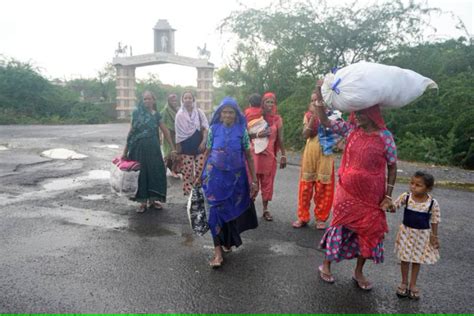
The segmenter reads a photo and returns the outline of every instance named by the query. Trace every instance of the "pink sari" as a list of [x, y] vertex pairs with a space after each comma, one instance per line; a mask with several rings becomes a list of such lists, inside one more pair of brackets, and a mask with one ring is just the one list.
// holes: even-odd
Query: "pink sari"
[[384, 153], [385, 144], [377, 131], [369, 134], [357, 127], [349, 136], [339, 171], [339, 180], [337, 184], [331, 226], [342, 225], [357, 234], [360, 252], [363, 257], [371, 257], [372, 251], [383, 239], [385, 234], [388, 230], [385, 213], [379, 206], [384, 197], [385, 191], [385, 179], [387, 163]]

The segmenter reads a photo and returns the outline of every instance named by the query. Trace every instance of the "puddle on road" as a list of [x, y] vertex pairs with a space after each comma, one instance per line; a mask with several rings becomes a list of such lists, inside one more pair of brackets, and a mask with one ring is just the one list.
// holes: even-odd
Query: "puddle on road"
[[119, 149], [119, 145], [113, 144], [110, 144], [106, 145], [96, 145], [92, 147], [98, 148], [102, 148], [115, 149]]
[[81, 199], [94, 201], [106, 199], [104, 198], [106, 197], [102, 194], [90, 194], [92, 195], [80, 196], [79, 196]]
[[87, 155], [80, 154], [72, 150], [61, 148], [56, 148], [54, 149], [48, 150], [41, 152], [41, 156], [53, 159], [74, 160], [80, 159], [84, 159], [88, 157]]
[[79, 187], [83, 185], [89, 181], [87, 180], [104, 180], [110, 178], [110, 172], [103, 170], [90, 170], [87, 175], [73, 178], [61, 178], [52, 180], [47, 182], [42, 185], [46, 191], [54, 191], [74, 188]]
[[128, 219], [122, 216], [103, 211], [76, 208], [72, 207], [62, 207], [53, 209], [49, 208], [37, 208], [30, 212], [18, 212], [14, 214], [15, 217], [20, 218], [37, 218], [39, 217], [44, 218], [49, 216], [52, 217], [61, 218], [61, 222], [65, 224], [73, 224], [99, 227], [109, 229], [117, 229], [126, 228], [128, 225]]
[[271, 251], [277, 254], [284, 255], [296, 255], [298, 252], [298, 246], [294, 243], [284, 242], [286, 243], [281, 243], [272, 245], [269, 249]]

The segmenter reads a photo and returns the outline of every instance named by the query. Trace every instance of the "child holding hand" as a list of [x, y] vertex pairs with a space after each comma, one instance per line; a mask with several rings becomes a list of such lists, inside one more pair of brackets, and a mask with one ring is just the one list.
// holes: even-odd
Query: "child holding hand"
[[[417, 279], [421, 264], [433, 264], [438, 261], [439, 256], [438, 224], [440, 221], [440, 209], [438, 203], [429, 193], [433, 188], [434, 184], [434, 178], [432, 175], [422, 171], [417, 171], [411, 178], [409, 186], [410, 192], [406, 192], [402, 194], [396, 199], [395, 204], [396, 208], [404, 207], [403, 223], [401, 224], [396, 238], [395, 251], [399, 260], [401, 260], [401, 266], [402, 282], [398, 287], [396, 293], [399, 298], [408, 297], [416, 300], [420, 298], [420, 291], [416, 285]], [[411, 265], [411, 274], [410, 281], [408, 282], [410, 263]]]

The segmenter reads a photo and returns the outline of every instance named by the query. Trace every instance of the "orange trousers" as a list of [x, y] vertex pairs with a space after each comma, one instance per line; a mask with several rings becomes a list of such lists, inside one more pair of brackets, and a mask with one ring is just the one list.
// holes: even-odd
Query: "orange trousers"
[[333, 202], [334, 192], [334, 168], [331, 177], [331, 182], [323, 184], [319, 181], [306, 181], [300, 180], [299, 185], [298, 206], [297, 215], [299, 220], [308, 223], [310, 220], [310, 214], [311, 200], [313, 200], [315, 205], [314, 212], [316, 220], [324, 222], [328, 219]]

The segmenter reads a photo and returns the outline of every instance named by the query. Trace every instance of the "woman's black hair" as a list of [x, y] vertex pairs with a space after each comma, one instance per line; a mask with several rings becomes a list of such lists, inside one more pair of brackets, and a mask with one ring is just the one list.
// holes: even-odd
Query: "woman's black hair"
[[416, 171], [413, 176], [422, 179], [425, 185], [428, 189], [432, 189], [435, 181], [433, 175], [430, 174], [424, 171]]
[[253, 107], [260, 107], [261, 103], [261, 96], [259, 94], [255, 93], [251, 95], [250, 94], [249, 101], [248, 99], [250, 105]]

